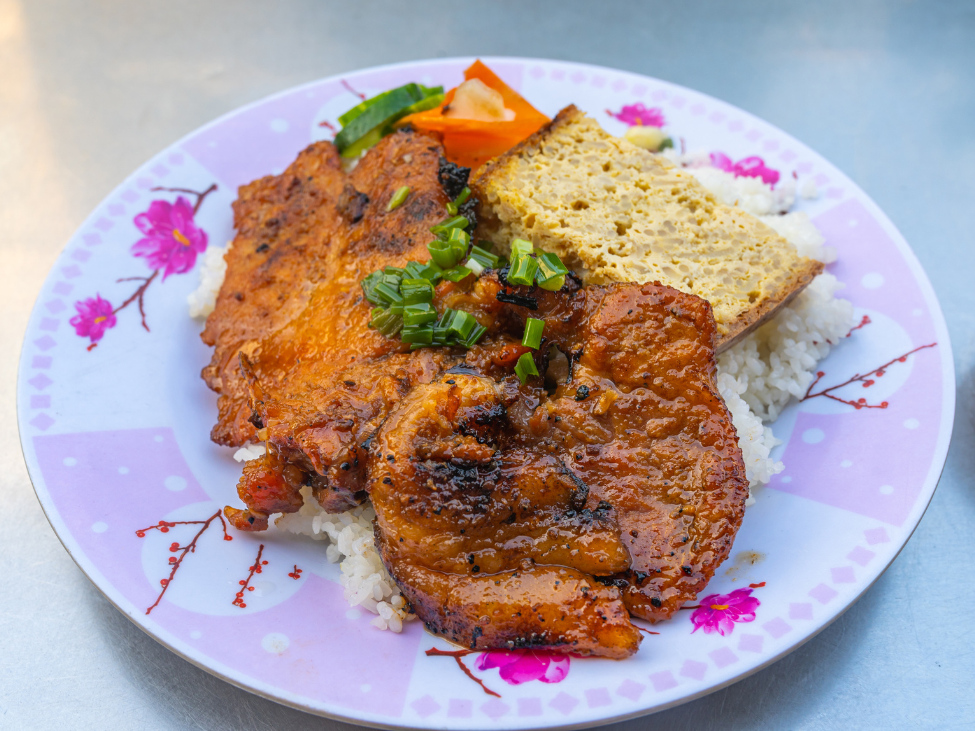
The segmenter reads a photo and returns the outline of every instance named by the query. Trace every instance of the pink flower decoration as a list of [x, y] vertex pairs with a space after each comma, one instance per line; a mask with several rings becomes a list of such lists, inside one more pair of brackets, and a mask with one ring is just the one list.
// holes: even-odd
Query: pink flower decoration
[[727, 155], [720, 152], [714, 152], [709, 155], [713, 166], [733, 174], [737, 177], [759, 177], [767, 184], [773, 186], [780, 180], [780, 172], [766, 166], [762, 158], [757, 156], [746, 157], [735, 164]]
[[90, 338], [91, 342], [95, 343], [101, 340], [106, 330], [115, 326], [117, 321], [111, 303], [96, 294], [96, 298], [90, 298], [74, 303], [78, 314], [69, 321], [74, 328], [78, 336]]
[[691, 620], [694, 625], [693, 633], [702, 628], [705, 633], [716, 632], [723, 636], [732, 632], [735, 624], [739, 622], [750, 622], [755, 620], [755, 611], [760, 604], [759, 600], [751, 596], [752, 588], [736, 590], [727, 595], [713, 594], [707, 596], [700, 600], [700, 606], [692, 613]]
[[536, 680], [546, 683], [559, 683], [567, 676], [570, 666], [570, 657], [566, 655], [541, 651], [519, 649], [511, 651], [492, 650], [482, 653], [475, 664], [480, 671], [499, 667], [500, 677], [508, 683], [514, 685]]
[[661, 108], [646, 108], [641, 102], [636, 104], [628, 105], [622, 107], [621, 111], [617, 113], [607, 110], [610, 115], [622, 122], [630, 126], [651, 126], [661, 128], [665, 125], [665, 119]]
[[194, 209], [185, 197], [180, 196], [174, 204], [161, 200], [153, 201], [147, 211], [135, 217], [134, 223], [145, 236], [132, 246], [132, 251], [135, 256], [145, 257], [151, 269], [163, 269], [163, 280], [171, 274], [179, 274], [187, 272], [194, 266], [197, 255], [205, 251], [208, 241], [207, 234], [194, 223]]

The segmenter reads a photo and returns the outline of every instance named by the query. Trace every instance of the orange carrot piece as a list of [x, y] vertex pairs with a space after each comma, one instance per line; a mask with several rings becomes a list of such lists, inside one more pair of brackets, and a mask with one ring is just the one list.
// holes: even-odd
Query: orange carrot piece
[[398, 124], [410, 124], [418, 130], [436, 133], [442, 138], [447, 158], [451, 161], [468, 167], [475, 168], [492, 158], [501, 154], [531, 135], [550, 120], [539, 112], [478, 59], [465, 72], [465, 80], [476, 78], [501, 94], [506, 108], [515, 112], [514, 120], [489, 122], [445, 117], [442, 112], [452, 102], [456, 89], [448, 91], [441, 106], [405, 117]]

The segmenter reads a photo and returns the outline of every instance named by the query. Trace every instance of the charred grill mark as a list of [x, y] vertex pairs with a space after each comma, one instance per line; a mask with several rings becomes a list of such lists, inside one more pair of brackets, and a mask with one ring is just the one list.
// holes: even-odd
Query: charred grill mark
[[530, 309], [534, 311], [538, 311], [538, 300], [534, 297], [501, 291], [496, 294], [496, 299], [503, 303], [512, 304]]
[[337, 208], [341, 215], [352, 223], [358, 223], [364, 216], [369, 200], [367, 195], [358, 191], [350, 184], [346, 184], [337, 202]]
[[570, 504], [574, 510], [579, 511], [583, 509], [588, 499], [590, 487], [580, 478], [565, 464], [561, 458], [557, 458], [561, 473], [567, 476], [573, 483], [576, 487], [570, 499]]

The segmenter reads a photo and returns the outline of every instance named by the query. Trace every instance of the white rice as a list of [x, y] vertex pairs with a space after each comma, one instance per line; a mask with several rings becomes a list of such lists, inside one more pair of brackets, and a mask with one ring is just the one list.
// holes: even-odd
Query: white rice
[[[717, 358], [718, 388], [732, 415], [746, 467], [746, 475], [752, 489], [765, 484], [785, 467], [769, 456], [778, 443], [769, 426], [793, 398], [801, 398], [811, 382], [817, 364], [853, 327], [853, 306], [833, 295], [844, 286], [830, 274], [821, 274], [787, 307], [749, 336]], [[375, 627], [400, 632], [404, 622], [415, 618], [380, 561], [373, 534], [374, 509], [367, 504], [341, 514], [325, 514], [308, 488], [301, 489], [305, 502], [299, 513], [280, 515], [274, 522], [279, 529], [329, 541], [325, 556], [330, 563], [340, 562], [341, 581], [348, 603], [378, 615], [371, 621]], [[827, 263], [837, 259], [834, 249], [824, 246], [824, 238], [804, 212], [787, 213], [796, 200], [796, 180], [787, 179], [774, 189], [757, 178], [739, 177], [710, 166], [709, 156], [699, 153], [684, 156], [669, 149], [663, 154], [685, 167], [723, 203], [737, 206], [758, 217], [794, 245], [800, 254]], [[188, 299], [191, 317], [205, 317], [212, 311], [226, 271], [224, 255], [231, 245], [207, 248], [200, 271], [200, 286]], [[247, 445], [233, 455], [240, 462], [265, 454], [264, 445]], [[799, 194], [807, 199], [819, 196], [814, 181], [804, 180]]]
[[224, 257], [233, 242], [229, 242], [225, 247], [209, 246], [205, 251], [200, 269], [200, 286], [187, 297], [190, 317], [195, 318], [206, 318], [214, 309], [218, 293], [226, 274], [227, 264]]
[[345, 598], [352, 607], [360, 607], [379, 616], [370, 621], [372, 625], [382, 630], [402, 631], [404, 621], [415, 619], [382, 563], [374, 542], [373, 522], [377, 514], [368, 503], [338, 515], [326, 513], [315, 500], [310, 487], [304, 487], [301, 491], [305, 503], [297, 513], [280, 515], [273, 523], [280, 529], [309, 536], [316, 540], [329, 540], [325, 556], [330, 563], [340, 562], [340, 582], [344, 589]]

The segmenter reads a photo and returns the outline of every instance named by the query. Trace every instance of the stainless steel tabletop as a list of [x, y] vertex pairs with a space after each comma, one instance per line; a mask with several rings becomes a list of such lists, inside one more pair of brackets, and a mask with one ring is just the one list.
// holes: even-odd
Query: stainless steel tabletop
[[810, 145], [850, 175], [887, 212], [914, 248], [934, 284], [949, 324], [957, 367], [958, 403], [953, 442], [941, 484], [917, 532], [891, 568], [849, 612], [802, 648], [749, 679], [684, 706], [621, 725], [625, 729], [802, 729], [975, 728], [975, 260], [975, 2], [710, 2], [664, 3], [582, 0], [469, 2], [287, 1], [0, 0], [0, 311], [3, 468], [0, 475], [6, 519], [0, 546], [0, 729], [336, 729], [347, 726], [277, 705], [230, 686], [171, 654], [117, 612], [71, 561], [47, 523], [32, 490], [20, 451], [14, 404], [16, 364], [30, 308], [55, 257], [82, 219], [122, 178], [163, 147], [214, 117], [273, 92], [323, 76], [377, 64], [435, 56], [482, 54], [536, 56], [596, 63], [652, 75], [712, 94], [767, 119]]

